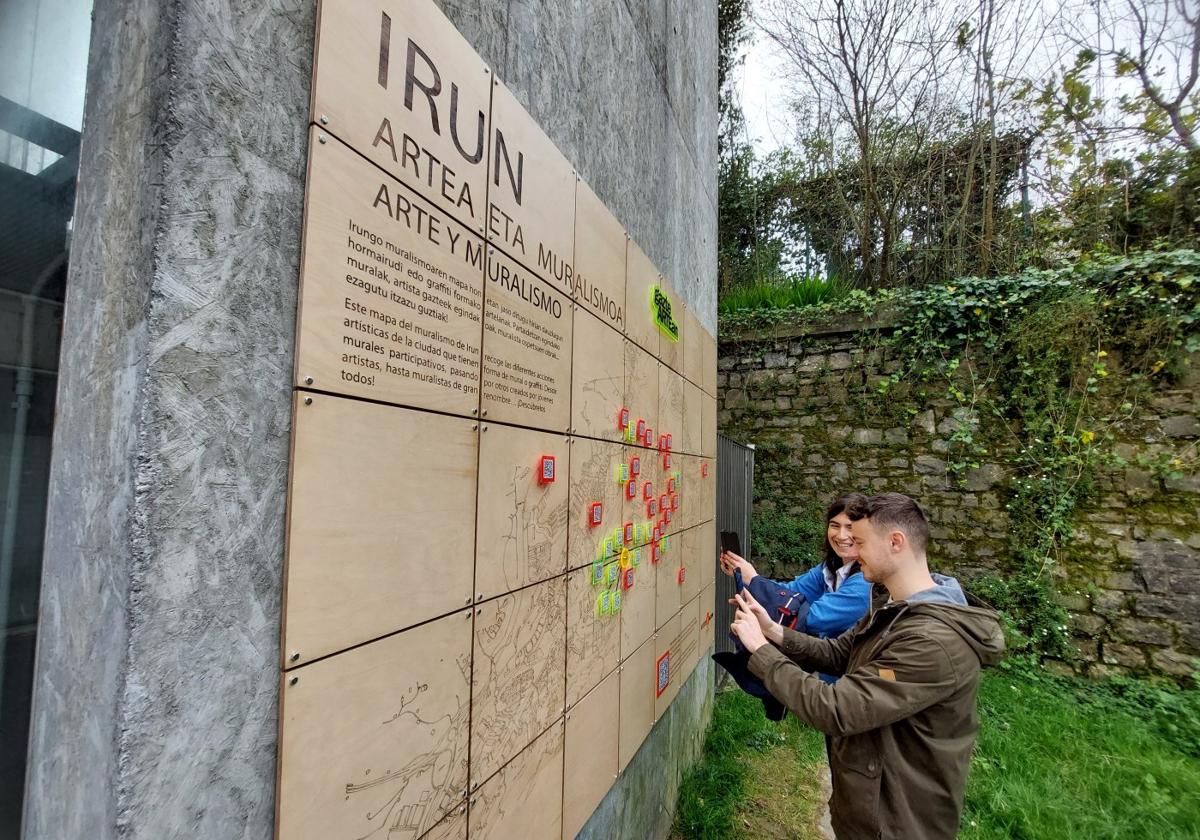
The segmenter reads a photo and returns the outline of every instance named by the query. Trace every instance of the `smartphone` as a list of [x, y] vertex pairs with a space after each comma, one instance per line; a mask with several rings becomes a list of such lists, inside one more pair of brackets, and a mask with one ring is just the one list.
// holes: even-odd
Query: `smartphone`
[[740, 540], [738, 533], [733, 531], [724, 531], [720, 532], [721, 551], [729, 551], [740, 556], [743, 556], [741, 551]]
[[[742, 556], [739, 536], [737, 532], [731, 531], [721, 531], [720, 536], [722, 551], [728, 551], [738, 555]], [[735, 592], [740, 593], [745, 587], [745, 586], [740, 570], [735, 569], [734, 574]]]

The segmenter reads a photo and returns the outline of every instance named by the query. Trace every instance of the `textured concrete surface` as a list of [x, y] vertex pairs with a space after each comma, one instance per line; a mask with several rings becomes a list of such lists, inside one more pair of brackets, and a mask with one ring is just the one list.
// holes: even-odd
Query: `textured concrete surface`
[[436, 1], [527, 109], [694, 310], [710, 333], [716, 329], [716, 3], [679, 0], [510, 0], [506, 2]]
[[97, 0], [78, 204], [69, 284], [47, 542], [25, 838], [269, 838], [273, 824], [279, 618], [291, 367], [314, 5], [306, 0], [191, 0], [183, 4]]
[[[26, 840], [137, 838], [267, 838], [273, 826], [278, 659], [291, 365], [315, 0], [96, 0], [52, 475], [25, 831]], [[668, 0], [440, 0], [448, 15], [512, 89], [712, 331], [716, 328], [715, 3]], [[585, 830], [590, 837], [661, 837], [670, 827], [680, 775], [698, 753], [712, 702], [712, 665], [706, 657]]]

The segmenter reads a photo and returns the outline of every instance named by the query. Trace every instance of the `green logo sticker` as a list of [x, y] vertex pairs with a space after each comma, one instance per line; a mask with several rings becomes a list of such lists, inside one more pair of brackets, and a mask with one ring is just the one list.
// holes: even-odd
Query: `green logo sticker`
[[652, 316], [660, 331], [672, 342], [677, 342], [679, 338], [679, 327], [673, 318], [671, 301], [667, 294], [655, 284], [651, 289], [650, 307]]

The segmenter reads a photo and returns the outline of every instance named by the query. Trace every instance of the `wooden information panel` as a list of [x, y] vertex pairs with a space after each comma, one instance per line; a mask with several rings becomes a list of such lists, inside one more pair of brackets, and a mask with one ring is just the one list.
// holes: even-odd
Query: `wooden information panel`
[[657, 639], [649, 638], [624, 660], [620, 669], [619, 758], [620, 770], [624, 770], [650, 732], [654, 721]]
[[565, 577], [559, 577], [486, 603], [476, 610], [473, 678], [471, 744], [471, 782], [480, 784], [525, 747], [542, 731], [564, 712], [565, 611]]
[[[613, 588], [593, 583], [591, 566], [573, 571], [568, 575], [566, 689], [566, 703], [569, 707], [577, 702], [618, 666], [621, 621], [626, 593], [619, 585], [615, 590], [622, 593], [622, 603], [615, 614], [611, 603], [602, 605], [601, 601], [607, 596], [610, 601]], [[621, 574], [618, 563], [614, 561], [603, 566], [605, 573]]]
[[622, 432], [618, 423], [618, 411], [624, 404], [624, 357], [622, 336], [598, 319], [579, 311], [575, 318], [573, 331], [572, 414], [571, 426], [574, 434], [611, 440], [621, 440]]
[[307, 662], [462, 607], [472, 590], [474, 507], [478, 433], [468, 420], [317, 394], [296, 399], [289, 517], [283, 650], [287, 664]]
[[489, 246], [483, 348], [482, 416], [492, 420], [516, 423], [546, 430], [567, 431], [570, 419], [571, 344], [573, 312], [570, 298], [554, 290], [498, 250]]
[[560, 837], [562, 829], [563, 756], [564, 734], [562, 717], [510, 762], [501, 769], [474, 793], [469, 811], [469, 836], [474, 840], [510, 840]]
[[428, 0], [326, 0], [320, 3], [314, 71], [312, 120], [418, 191], [480, 235], [484, 232], [492, 72], [440, 11]]
[[585, 697], [569, 709], [566, 717], [563, 804], [563, 837], [574, 838], [603, 798], [618, 773], [618, 752], [620, 696], [619, 674], [614, 670]]
[[575, 299], [583, 308], [620, 333], [625, 330], [626, 254], [627, 235], [619, 222], [603, 204], [586, 182], [580, 181], [576, 189], [575, 246]]
[[281, 687], [281, 733], [279, 759], [279, 835], [289, 840], [368, 837], [380, 824], [417, 838], [463, 800], [467, 784], [467, 734], [471, 638], [469, 613], [454, 615], [299, 669], [294, 678], [284, 674]]
[[277, 838], [284, 840], [568, 838], [583, 827], [713, 640], [712, 592], [715, 486], [715, 343], [649, 257], [432, 0], [319, 0], [298, 307], [282, 641]]
[[[476, 530], [475, 591], [485, 599], [560, 575], [566, 570], [567, 536], [569, 439], [565, 435], [541, 432], [486, 422], [481, 433], [478, 481], [478, 516]], [[552, 459], [553, 480], [545, 480], [542, 470], [546, 458]]]
[[325, 142], [311, 142], [297, 337], [296, 384], [354, 396], [467, 415], [478, 402], [483, 254], [479, 238], [329, 137]]
[[572, 261], [575, 235], [575, 193], [577, 177], [573, 168], [505, 86], [494, 79], [492, 105], [493, 141], [487, 229], [488, 241], [505, 251], [556, 289], [568, 295], [574, 294]]

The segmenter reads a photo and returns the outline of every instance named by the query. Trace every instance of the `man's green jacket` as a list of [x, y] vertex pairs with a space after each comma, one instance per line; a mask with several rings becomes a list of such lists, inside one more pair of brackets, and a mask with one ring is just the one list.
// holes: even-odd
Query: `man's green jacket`
[[[978, 728], [975, 702], [981, 666], [996, 664], [1004, 649], [1002, 629], [994, 611], [969, 605], [956, 580], [934, 574], [935, 587], [870, 610], [857, 624], [836, 639], [817, 639], [785, 628], [782, 649], [766, 644], [752, 655], [749, 668], [794, 715], [831, 736], [832, 824], [838, 839], [884, 838], [931, 840], [956, 837], [972, 748]], [[829, 685], [805, 670], [844, 676]]]

